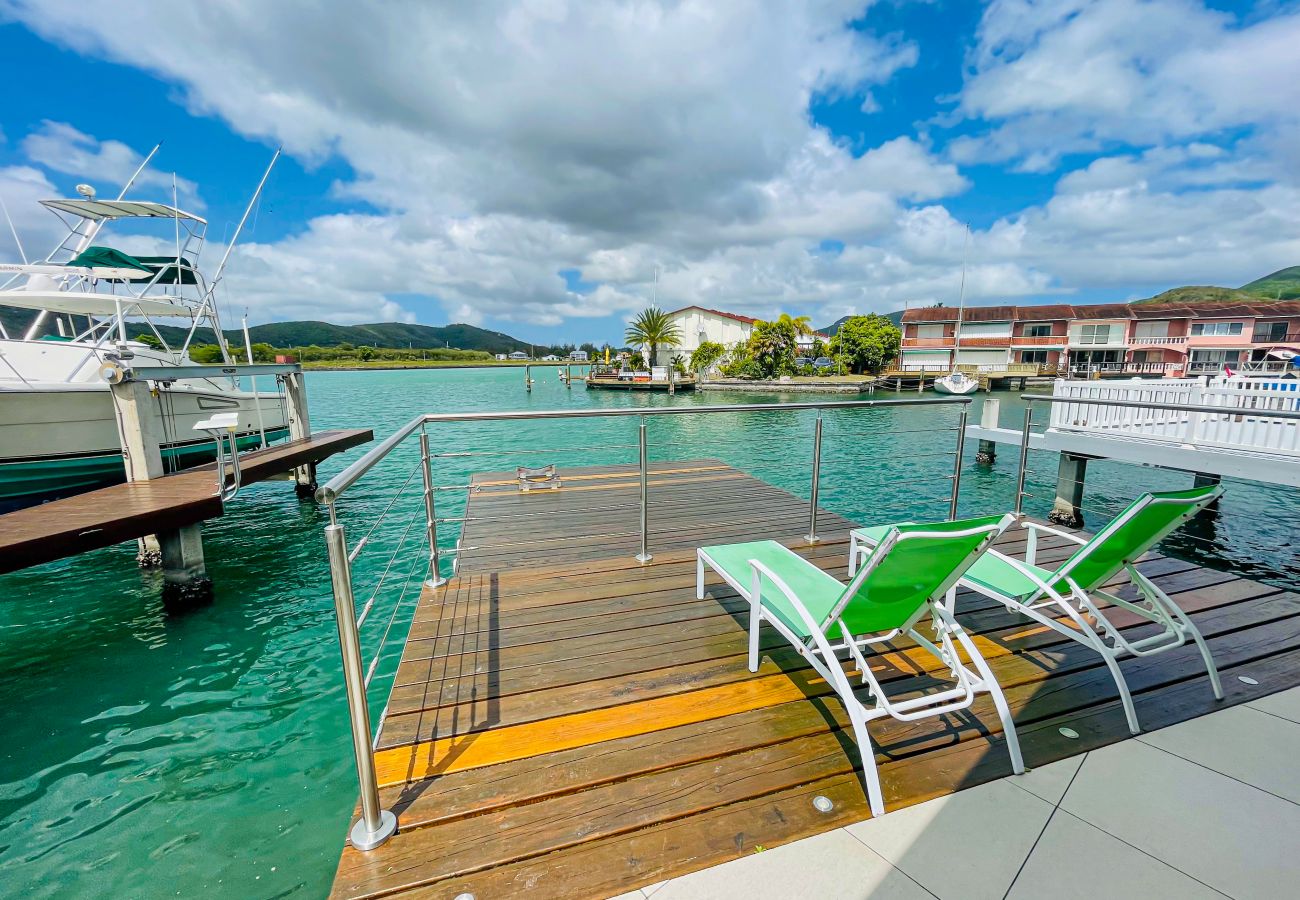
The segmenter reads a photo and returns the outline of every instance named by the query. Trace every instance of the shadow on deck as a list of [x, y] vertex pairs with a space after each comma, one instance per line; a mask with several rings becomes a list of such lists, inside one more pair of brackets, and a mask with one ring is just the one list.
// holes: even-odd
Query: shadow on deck
[[[819, 515], [819, 544], [807, 545], [807, 502], [721, 463], [708, 460], [655, 464], [650, 481], [650, 563], [638, 564], [638, 479], [628, 466], [565, 471], [562, 489], [519, 494], [510, 475], [479, 475], [469, 502], [458, 578], [420, 598], [375, 754], [383, 802], [400, 817], [399, 835], [368, 854], [345, 848], [334, 885], [335, 897], [359, 897], [413, 890], [425, 896], [607, 897], [869, 817], [846, 713], [827, 686], [770, 630], [764, 631], [762, 665], [756, 674], [746, 668], [746, 605], [713, 576], [705, 600], [694, 599], [696, 545], [765, 538], [780, 540], [843, 581], [851, 522], [828, 512]], [[1215, 701], [1194, 646], [1123, 664], [1144, 728], [1154, 729], [1300, 684], [1300, 596], [1281, 589], [1153, 554], [1140, 567], [1196, 619], [1220, 665], [1227, 698]], [[1041, 765], [1128, 737], [1115, 688], [1098, 655], [981, 597], [960, 594], [957, 614], [989, 660], [1012, 708], [1028, 766]], [[972, 708], [956, 715], [908, 724], [885, 719], [871, 725], [888, 806], [895, 809], [1011, 774], [998, 719], [985, 694]], [[904, 643], [870, 660], [884, 681], [926, 675], [933, 658]], [[1064, 559], [1065, 541], [1040, 541], [1040, 561]], [[1023, 550], [1023, 532], [1013, 528], [998, 545], [1008, 553]], [[834, 802], [828, 813], [813, 807], [818, 795]], [[1069, 740], [1057, 730], [1066, 725], [1080, 736]]]

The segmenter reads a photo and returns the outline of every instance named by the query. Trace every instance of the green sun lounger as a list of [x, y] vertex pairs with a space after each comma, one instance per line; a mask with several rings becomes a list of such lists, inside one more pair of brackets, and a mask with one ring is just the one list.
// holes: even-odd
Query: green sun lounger
[[[1010, 514], [952, 522], [891, 527], [847, 586], [781, 544], [769, 541], [702, 547], [697, 550], [697, 597], [705, 599], [705, 567], [712, 568], [750, 604], [749, 669], [756, 672], [759, 665], [759, 631], [763, 621], [772, 625], [827, 681], [846, 706], [862, 757], [868, 797], [873, 815], [883, 815], [884, 805], [867, 722], [887, 715], [905, 722], [947, 714], [969, 707], [980, 692], [990, 693], [1002, 722], [1014, 772], [1021, 773], [1024, 768], [1014, 727], [1005, 699], [985, 660], [943, 602], [966, 571], [1014, 519]], [[901, 700], [891, 700], [863, 656], [863, 648], [891, 640], [903, 633], [937, 657], [956, 685]], [[837, 655], [845, 651], [868, 687], [870, 707], [859, 700]], [[928, 614], [932, 620], [935, 638], [927, 638], [915, 627]], [[956, 645], [966, 652], [970, 666], [962, 660]]]
[[[991, 598], [1100, 653], [1117, 686], [1131, 733], [1138, 734], [1140, 729], [1131, 694], [1117, 661], [1126, 656], [1151, 656], [1194, 641], [1202, 657], [1216, 698], [1223, 699], [1222, 687], [1213, 658], [1201, 633], [1175, 602], [1136, 567], [1137, 561], [1152, 547], [1222, 495], [1222, 486], [1214, 485], [1182, 491], [1143, 494], [1090, 539], [1026, 520], [1022, 524], [1028, 530], [1025, 560], [1018, 560], [992, 550], [980, 557], [964, 574], [959, 584]], [[1080, 545], [1066, 561], [1052, 570], [1035, 564], [1038, 533], [1050, 533]], [[852, 573], [860, 558], [870, 558], [872, 548], [886, 539], [891, 525], [852, 531], [849, 568]], [[1125, 609], [1159, 629], [1140, 638], [1130, 639], [1106, 616], [1106, 610]], [[1137, 601], [1126, 600], [1102, 588], [1123, 570], [1127, 572], [1140, 595]]]

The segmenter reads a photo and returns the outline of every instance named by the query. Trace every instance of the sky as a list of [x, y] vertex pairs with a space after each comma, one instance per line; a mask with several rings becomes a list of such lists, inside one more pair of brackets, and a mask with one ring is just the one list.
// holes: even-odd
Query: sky
[[[179, 203], [210, 221], [203, 261], [214, 267], [275, 147], [284, 152], [233, 254], [223, 289], [224, 315], [265, 320], [468, 322], [540, 343], [618, 340], [627, 319], [652, 301], [667, 309], [695, 304], [758, 316], [809, 315], [819, 327], [846, 315], [957, 301], [965, 262], [968, 304], [1125, 301], [1186, 284], [1240, 285], [1300, 259], [1300, 0], [993, 0], [603, 2], [591, 0], [472, 3], [393, 0], [365, 8], [329, 0], [311, 3], [0, 0], [0, 194], [28, 255], [43, 255], [59, 240], [58, 221], [36, 203], [87, 182], [109, 197], [157, 142], [164, 144], [131, 196]], [[170, 235], [116, 232], [116, 246], [140, 252]], [[5, 226], [0, 257], [14, 261], [18, 251]]]

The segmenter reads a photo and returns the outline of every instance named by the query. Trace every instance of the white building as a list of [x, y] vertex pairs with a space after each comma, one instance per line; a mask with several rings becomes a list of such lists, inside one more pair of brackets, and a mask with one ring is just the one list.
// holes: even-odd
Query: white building
[[503, 353], [494, 354], [497, 361], [503, 361], [507, 360], [507, 355]]
[[549, 354], [542, 357], [542, 361], [546, 361], [551, 362], [560, 360], [558, 356], [553, 354]]
[[658, 359], [652, 362], [661, 365], [669, 364], [673, 356], [680, 355], [687, 358], [705, 341], [719, 343], [728, 348], [739, 342], [748, 340], [756, 319], [749, 317], [696, 306], [688, 306], [668, 314], [671, 322], [676, 325], [680, 334], [680, 343], [677, 347], [658, 348]]
[[529, 360], [529, 355], [521, 351], [516, 351], [509, 354], [508, 359], [516, 361]]
[[569, 355], [569, 361], [585, 362], [589, 360], [588, 352], [584, 350], [574, 350]]

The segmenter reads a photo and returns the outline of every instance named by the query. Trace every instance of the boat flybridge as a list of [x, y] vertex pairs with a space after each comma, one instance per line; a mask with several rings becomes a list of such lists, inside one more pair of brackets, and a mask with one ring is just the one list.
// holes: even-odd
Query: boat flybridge
[[[123, 199], [101, 200], [90, 186], [78, 185], [78, 198], [40, 201], [69, 228], [62, 242], [40, 262], [24, 262], [0, 265], [0, 306], [35, 313], [0, 319], [0, 507], [20, 506], [121, 481], [125, 476], [112, 394], [101, 370], [120, 366], [173, 367], [194, 365], [188, 350], [202, 328], [210, 328], [226, 364], [234, 362], [221, 328], [215, 294], [234, 239], [211, 282], [198, 267], [208, 222], [173, 203]], [[206, 379], [155, 383], [153, 393], [163, 431], [161, 443], [164, 464], [170, 471], [214, 459], [216, 449], [210, 437], [197, 437], [193, 425], [221, 412], [238, 415], [237, 445], [246, 450], [288, 435], [284, 394], [243, 389], [235, 378], [216, 376]], [[129, 253], [108, 245], [103, 233], [110, 224], [130, 232], [118, 238], [121, 245], [150, 248], [149, 254]], [[166, 333], [185, 336], [177, 348], [169, 343]], [[164, 235], [141, 234], [152, 227]]]

